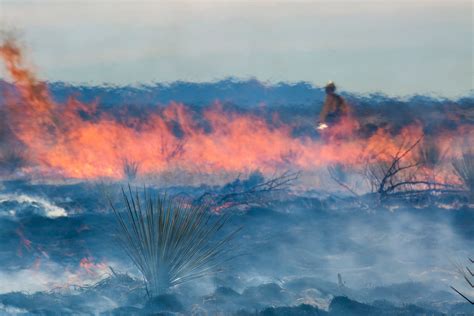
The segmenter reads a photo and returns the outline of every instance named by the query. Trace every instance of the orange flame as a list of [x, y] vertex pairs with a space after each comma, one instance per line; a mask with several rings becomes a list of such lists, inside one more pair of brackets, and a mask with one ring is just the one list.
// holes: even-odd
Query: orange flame
[[23, 255], [23, 253], [22, 249], [24, 248], [29, 252], [33, 251], [32, 250], [32, 241], [26, 238], [24, 234], [23, 229], [20, 227], [16, 229], [16, 233], [20, 239], [20, 243], [17, 251], [17, 255], [20, 257], [24, 256]]
[[93, 276], [97, 276], [97, 275], [105, 273], [105, 272], [108, 268], [107, 264], [103, 263], [104, 262], [95, 263], [93, 258], [87, 257], [80, 259], [80, 263], [79, 265], [88, 275]]
[[[309, 137], [293, 137], [291, 126], [280, 122], [276, 116], [271, 124], [260, 116], [226, 111], [219, 103], [204, 111], [202, 118], [206, 124], [195, 118], [195, 114], [183, 104], [173, 103], [163, 109], [152, 109], [145, 121], [137, 121], [126, 117], [120, 122], [109, 114], [98, 114], [95, 104], [84, 104], [71, 97], [65, 104], [58, 104], [53, 101], [45, 83], [39, 81], [25, 65], [21, 51], [13, 41], [6, 41], [0, 48], [0, 55], [4, 60], [9, 73], [20, 93], [20, 99], [11, 97], [7, 100], [8, 118], [15, 136], [26, 146], [30, 166], [23, 170], [30, 173], [55, 171], [66, 177], [82, 179], [86, 178], [109, 177], [117, 179], [124, 177], [124, 160], [138, 162], [140, 174], [152, 174], [174, 169], [200, 173], [227, 172], [244, 172], [258, 169], [265, 173], [282, 167], [312, 170], [329, 164], [340, 163], [351, 165], [358, 165], [377, 160], [389, 160], [399, 150], [402, 143], [413, 143], [422, 136], [422, 127], [419, 123], [407, 126], [396, 135], [391, 135], [387, 130], [380, 128], [370, 137], [362, 138], [350, 134], [359, 126], [356, 120], [349, 118], [333, 128], [326, 140], [316, 140]], [[473, 136], [472, 126], [460, 126], [457, 132], [442, 134], [437, 145], [450, 147], [448, 155], [457, 156], [462, 145], [457, 134]], [[94, 119], [84, 119], [79, 112], [90, 114]], [[178, 126], [181, 132], [178, 137], [173, 126]]]

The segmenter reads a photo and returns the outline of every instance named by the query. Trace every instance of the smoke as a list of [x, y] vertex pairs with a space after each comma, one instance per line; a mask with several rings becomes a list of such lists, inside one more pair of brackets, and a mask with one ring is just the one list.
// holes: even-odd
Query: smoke
[[2, 215], [5, 215], [13, 217], [29, 215], [33, 214], [43, 216], [50, 218], [54, 218], [68, 216], [67, 211], [64, 209], [53, 204], [46, 199], [38, 197], [31, 196], [24, 194], [0, 194], [0, 210], [2, 210]]
[[[304, 201], [295, 200], [296, 205], [282, 209], [285, 213], [260, 209], [251, 212], [244, 221], [244, 232], [253, 236], [237, 242], [251, 255], [235, 262], [235, 269], [244, 270], [248, 273], [277, 282], [281, 280], [287, 282], [304, 276], [337, 283], [337, 275], [341, 274], [346, 285], [353, 289], [369, 289], [379, 286], [409, 282], [429, 285], [433, 291], [437, 290], [447, 292], [456, 272], [452, 263], [459, 259], [468, 257], [474, 241], [471, 236], [466, 237], [459, 225], [453, 221], [454, 213], [432, 208], [417, 210], [402, 207], [393, 212], [378, 210], [374, 214], [362, 213], [358, 210], [342, 209], [332, 211], [297, 206]], [[464, 222], [472, 220], [472, 214], [464, 214]]]

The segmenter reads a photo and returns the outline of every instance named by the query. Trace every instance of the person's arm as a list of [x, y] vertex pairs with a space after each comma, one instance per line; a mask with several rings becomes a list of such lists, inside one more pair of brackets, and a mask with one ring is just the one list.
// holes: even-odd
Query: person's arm
[[327, 117], [330, 112], [331, 103], [329, 99], [326, 96], [326, 99], [323, 105], [322, 111], [320, 113], [320, 118], [319, 116], [320, 122], [320, 123], [324, 123], [326, 121]]

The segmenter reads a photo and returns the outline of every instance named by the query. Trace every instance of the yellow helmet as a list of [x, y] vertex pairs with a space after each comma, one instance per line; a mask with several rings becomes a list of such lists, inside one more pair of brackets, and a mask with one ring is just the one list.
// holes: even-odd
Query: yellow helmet
[[334, 82], [332, 81], [328, 81], [326, 85], [325, 86], [325, 90], [328, 92], [334, 92], [336, 90], [336, 86]]
[[335, 87], [335, 83], [331, 80], [327, 82], [325, 86], [326, 87]]

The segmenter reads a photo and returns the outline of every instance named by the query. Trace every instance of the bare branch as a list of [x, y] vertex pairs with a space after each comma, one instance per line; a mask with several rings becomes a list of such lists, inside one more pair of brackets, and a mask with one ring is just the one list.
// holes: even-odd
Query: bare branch
[[420, 179], [417, 174], [423, 162], [419, 161], [411, 162], [407, 164], [401, 163], [407, 156], [411, 152], [419, 145], [424, 136], [422, 136], [413, 143], [407, 147], [407, 142], [403, 141], [393, 158], [389, 163], [380, 162], [375, 165], [367, 165], [365, 175], [369, 178], [369, 182], [374, 190], [383, 198], [388, 196], [399, 195], [417, 194], [435, 192], [446, 192], [450, 190], [443, 190], [458, 187], [451, 185], [434, 181], [429, 181], [425, 179]]
[[329, 166], [328, 168], [328, 172], [331, 178], [340, 186], [348, 191], [356, 197], [356, 200], [360, 207], [369, 209], [368, 208], [368, 206], [364, 203], [361, 200], [359, 194], [356, 193], [349, 185], [345, 183], [337, 176], [335, 175], [336, 171], [334, 166]]
[[[401, 186], [412, 185], [419, 185], [434, 186], [436, 185], [442, 187], [450, 188], [454, 187], [454, 186], [447, 184], [435, 182], [427, 181], [403, 181], [395, 184], [394, 184], [385, 191], [387, 192], [391, 192], [393, 191], [397, 188]], [[425, 190], [420, 190], [423, 191], [429, 191], [429, 189]]]
[[287, 171], [280, 175], [274, 176], [267, 180], [259, 173], [254, 173], [254, 176], [258, 178], [255, 183], [250, 183], [252, 175], [246, 180], [240, 180], [240, 174], [237, 179], [223, 187], [220, 192], [206, 192], [193, 201], [196, 203], [200, 203], [207, 200], [213, 210], [220, 210], [237, 206], [255, 204], [263, 204], [269, 194], [287, 189], [291, 183], [299, 178], [300, 174], [299, 172], [291, 172]]
[[334, 167], [332, 166], [330, 166], [326, 169], [328, 169], [328, 172], [332, 180], [333, 180], [339, 185], [344, 188], [356, 197], [358, 197], [360, 196], [345, 183], [339, 179], [340, 178], [336, 176]]

